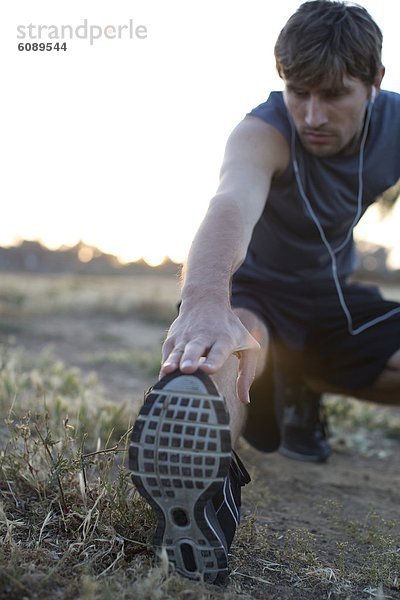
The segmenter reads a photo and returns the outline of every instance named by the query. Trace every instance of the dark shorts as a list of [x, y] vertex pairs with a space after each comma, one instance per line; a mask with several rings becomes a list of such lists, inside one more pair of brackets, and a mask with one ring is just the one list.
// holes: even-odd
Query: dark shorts
[[[333, 283], [272, 284], [250, 280], [234, 278], [232, 286], [232, 306], [246, 308], [259, 315], [267, 326], [277, 353], [285, 357], [285, 362], [302, 373], [303, 377], [316, 378], [342, 388], [357, 389], [368, 387], [375, 381], [383, 370], [388, 360], [400, 347], [400, 312], [388, 319], [369, 328], [357, 335], [351, 335]], [[342, 286], [346, 303], [350, 311], [355, 329], [367, 322], [400, 307], [399, 303], [383, 299], [379, 290], [374, 286], [343, 282]]]

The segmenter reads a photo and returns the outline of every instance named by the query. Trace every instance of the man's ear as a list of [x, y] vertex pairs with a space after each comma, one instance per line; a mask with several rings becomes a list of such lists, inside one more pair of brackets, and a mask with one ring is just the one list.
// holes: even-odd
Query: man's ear
[[376, 95], [378, 95], [380, 91], [381, 87], [382, 80], [384, 76], [385, 72], [385, 67], [381, 66], [379, 70], [374, 79], [373, 84], [376, 90]]

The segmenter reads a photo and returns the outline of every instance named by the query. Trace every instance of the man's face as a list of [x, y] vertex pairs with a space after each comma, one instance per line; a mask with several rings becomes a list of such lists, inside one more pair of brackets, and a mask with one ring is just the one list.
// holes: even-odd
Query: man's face
[[362, 128], [367, 103], [371, 93], [371, 88], [358, 79], [345, 75], [341, 84], [331, 85], [327, 81], [316, 87], [309, 88], [296, 81], [285, 80], [285, 86], [284, 97], [287, 108], [293, 120], [303, 146], [312, 154], [321, 157], [325, 157], [340, 154], [352, 154], [358, 146], [358, 141]]

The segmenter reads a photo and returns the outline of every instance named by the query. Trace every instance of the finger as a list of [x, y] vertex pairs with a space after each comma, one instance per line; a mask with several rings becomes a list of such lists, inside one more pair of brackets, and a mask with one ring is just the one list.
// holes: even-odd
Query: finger
[[170, 354], [173, 350], [175, 346], [175, 340], [171, 337], [167, 337], [162, 346], [162, 362], [165, 362]]
[[160, 378], [164, 375], [172, 372], [178, 369], [181, 358], [183, 354], [184, 350], [178, 347], [172, 349], [166, 356], [165, 361], [163, 359], [160, 374]]
[[241, 342], [232, 347], [232, 341], [229, 337], [222, 341], [217, 342], [212, 346], [204, 363], [201, 368], [208, 373], [214, 373], [220, 369], [229, 357], [230, 355], [235, 354], [240, 358], [241, 356], [241, 352], [245, 350], [253, 350], [259, 353], [260, 345], [243, 326], [243, 333]]
[[223, 366], [226, 361], [233, 353], [231, 344], [226, 342], [215, 342], [209, 350], [206, 358], [204, 362], [201, 366], [201, 369], [208, 373], [214, 373], [218, 371]]
[[179, 366], [180, 370], [185, 373], [191, 373], [197, 370], [203, 362], [203, 358], [209, 353], [210, 344], [203, 339], [196, 339], [198, 340], [193, 340], [187, 344], [186, 343], [185, 349], [180, 361]]
[[257, 364], [259, 355], [259, 349], [255, 348], [240, 351], [237, 385], [237, 393], [240, 401], [245, 404], [249, 404], [250, 402], [249, 391], [255, 377]]

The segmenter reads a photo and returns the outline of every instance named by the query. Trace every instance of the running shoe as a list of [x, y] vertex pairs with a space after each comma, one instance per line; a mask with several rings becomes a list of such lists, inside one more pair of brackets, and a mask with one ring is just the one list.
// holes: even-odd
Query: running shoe
[[309, 462], [325, 462], [331, 454], [331, 447], [328, 441], [328, 435], [327, 420], [323, 408], [321, 394], [314, 392], [303, 385], [293, 390], [286, 389], [285, 394], [282, 400], [283, 410], [281, 425], [281, 440], [279, 452], [287, 458]]
[[211, 583], [223, 582], [228, 573], [228, 551], [240, 517], [240, 487], [250, 479], [239, 458], [232, 453], [228, 414], [224, 400], [209, 376], [199, 370], [190, 376], [179, 371], [164, 377], [149, 390], [134, 426], [129, 451], [129, 463], [133, 482], [139, 492], [156, 511], [157, 521], [153, 542], [156, 547], [166, 549], [168, 558], [179, 574], [191, 579], [199, 579]]

